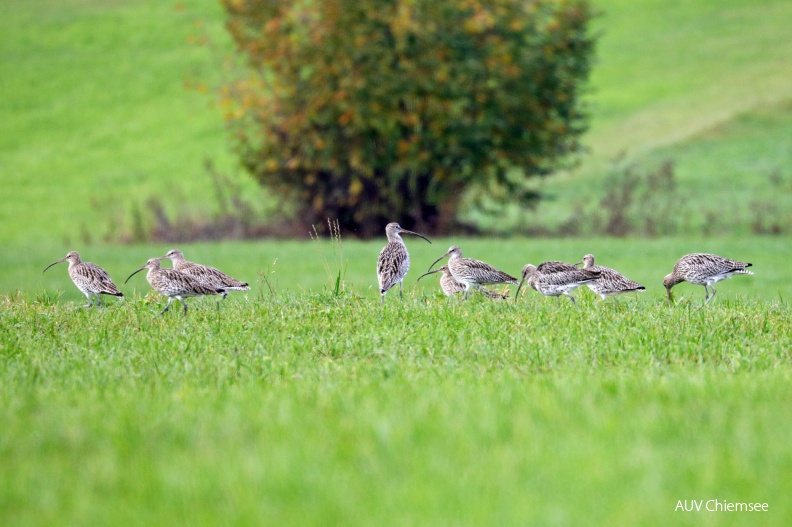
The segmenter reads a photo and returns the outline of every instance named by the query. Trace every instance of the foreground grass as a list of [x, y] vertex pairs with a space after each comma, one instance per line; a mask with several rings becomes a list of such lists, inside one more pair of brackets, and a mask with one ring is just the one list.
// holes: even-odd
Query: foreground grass
[[[0, 523], [7, 525], [229, 525], [352, 525], [584, 525], [689, 525], [788, 524], [792, 516], [785, 479], [792, 467], [792, 424], [790, 308], [786, 304], [738, 299], [699, 309], [692, 304], [646, 309], [632, 301], [595, 304], [585, 297], [579, 310], [555, 301], [490, 302], [482, 299], [460, 302], [423, 294], [384, 306], [347, 294], [286, 292], [250, 299], [192, 301], [187, 320], [178, 312], [156, 315], [163, 302], [137, 296], [100, 310], [79, 310], [66, 303], [6, 298], [0, 317], [0, 420]], [[703, 499], [768, 502], [771, 510], [757, 519], [741, 514], [673, 513], [678, 499]]]

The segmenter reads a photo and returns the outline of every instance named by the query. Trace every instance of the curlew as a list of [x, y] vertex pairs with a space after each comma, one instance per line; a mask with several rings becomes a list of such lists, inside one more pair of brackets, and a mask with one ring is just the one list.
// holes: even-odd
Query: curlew
[[557, 267], [557, 272], [547, 272], [546, 269], [551, 269], [555, 266], [545, 266], [541, 263], [538, 267], [527, 263], [522, 270], [522, 277], [515, 296], [515, 302], [523, 284], [527, 281], [528, 285], [545, 296], [555, 296], [566, 295], [576, 306], [576, 302], [571, 292], [582, 285], [596, 280], [600, 276], [599, 272], [580, 269], [569, 264], [563, 264], [572, 267], [566, 268]]
[[461, 250], [458, 246], [452, 246], [444, 255], [439, 258], [430, 266], [429, 271], [438, 262], [447, 256], [450, 256], [447, 265], [454, 279], [465, 286], [465, 297], [467, 297], [472, 287], [477, 288], [486, 284], [518, 284], [517, 279], [499, 270], [484, 262], [469, 258], [463, 258]]
[[601, 273], [599, 278], [586, 284], [594, 293], [598, 295], [604, 300], [609, 296], [632, 292], [640, 292], [645, 291], [645, 287], [627, 278], [617, 271], [612, 268], [596, 265], [593, 254], [586, 254], [578, 264], [584, 264], [583, 269], [591, 271], [597, 271]]
[[230, 290], [246, 291], [250, 290], [249, 284], [240, 281], [227, 275], [216, 268], [188, 261], [186, 261], [182, 252], [177, 249], [173, 249], [161, 258], [167, 258], [171, 260], [174, 269], [181, 272], [189, 275], [195, 279], [202, 285], [208, 288], [215, 289], [221, 289], [224, 291], [222, 295], [224, 300]]
[[[753, 264], [724, 258], [713, 254], [695, 253], [684, 256], [677, 261], [672, 272], [665, 277], [663, 283], [666, 288], [669, 302], [673, 300], [671, 289], [676, 285], [684, 281], [705, 287], [705, 304], [709, 303], [716, 294], [714, 283], [727, 279], [737, 274], [754, 275], [752, 271], [745, 270]], [[713, 289], [711, 295], [709, 289]]]
[[64, 258], [52, 263], [44, 269], [44, 272], [54, 265], [65, 261], [69, 261], [68, 272], [75, 286], [85, 295], [89, 303], [81, 307], [91, 307], [93, 304], [91, 297], [92, 294], [97, 296], [97, 305], [101, 308], [101, 294], [116, 296], [123, 298], [123, 295], [111, 279], [109, 275], [104, 269], [93, 263], [89, 262], [82, 262], [78, 253], [70, 250]]
[[[466, 288], [465, 284], [456, 281], [450, 271], [448, 265], [444, 265], [436, 269], [425, 273], [418, 278], [417, 281], [424, 277], [434, 273], [443, 273], [443, 274], [440, 280], [440, 286], [445, 295], [449, 296], [453, 296], [458, 293], [464, 292]], [[508, 292], [501, 294], [484, 287], [479, 288], [479, 290], [491, 299], [504, 299], [508, 296]]]
[[168, 302], [166, 306], [159, 314], [164, 314], [169, 308], [174, 299], [178, 299], [184, 305], [184, 315], [187, 315], [187, 305], [183, 298], [198, 296], [211, 295], [221, 295], [225, 293], [224, 289], [206, 287], [191, 276], [174, 269], [164, 269], [160, 267], [160, 258], [151, 258], [141, 267], [128, 277], [125, 283], [133, 276], [144, 269], [148, 269], [146, 279], [154, 289], [164, 296], [168, 297]]
[[422, 238], [431, 243], [426, 237], [418, 233], [404, 229], [397, 223], [389, 223], [385, 229], [388, 242], [383, 248], [378, 256], [377, 267], [378, 284], [383, 304], [386, 292], [398, 283], [400, 295], [402, 298], [402, 282], [409, 269], [410, 263], [409, 253], [399, 233], [411, 234]]

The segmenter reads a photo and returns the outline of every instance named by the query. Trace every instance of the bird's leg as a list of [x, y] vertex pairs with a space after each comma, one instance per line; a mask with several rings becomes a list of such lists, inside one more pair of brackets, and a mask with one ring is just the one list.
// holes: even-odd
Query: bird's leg
[[471, 289], [471, 285], [470, 283], [466, 283], [465, 286], [464, 299], [467, 299], [469, 295], [470, 287]]
[[98, 294], [96, 295], [97, 299], [97, 307], [101, 308], [102, 306], [101, 298], [101, 294]]
[[716, 293], [716, 291], [714, 287], [714, 285], [710, 284], [710, 286], [709, 286], [712, 291], [711, 295], [710, 295], [708, 300], [704, 303], [708, 304], [714, 297]]
[[168, 297], [168, 301], [166, 306], [165, 307], [160, 313], [161, 314], [163, 314], [168, 311], [173, 299], [172, 297]]
[[187, 305], [184, 299], [180, 297], [178, 297], [178, 298], [183, 305], [184, 307], [184, 315], [186, 318], [187, 312]]
[[85, 305], [83, 306], [79, 306], [82, 308], [88, 308], [92, 307], [93, 303], [91, 298], [90, 293], [83, 292], [86, 297], [88, 301], [89, 302]]
[[[576, 301], [574, 297], [568, 292], [562, 293], [565, 295], [572, 301], [573, 305], [577, 309]], [[560, 300], [560, 297], [559, 298]]]
[[399, 285], [400, 299], [403, 299], [402, 286], [402, 281], [399, 281]]

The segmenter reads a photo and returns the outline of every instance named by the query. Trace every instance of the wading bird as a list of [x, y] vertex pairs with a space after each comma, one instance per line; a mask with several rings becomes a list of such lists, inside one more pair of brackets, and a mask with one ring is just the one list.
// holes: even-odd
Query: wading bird
[[52, 263], [44, 269], [44, 272], [54, 265], [65, 261], [69, 261], [68, 272], [76, 287], [85, 295], [89, 303], [81, 307], [91, 307], [93, 304], [91, 297], [92, 294], [97, 296], [97, 306], [101, 306], [101, 294], [116, 296], [123, 298], [123, 295], [111, 279], [109, 275], [104, 269], [93, 263], [89, 262], [82, 262], [78, 253], [70, 250], [64, 258]]
[[173, 269], [161, 269], [160, 264], [160, 258], [151, 258], [141, 267], [128, 277], [125, 283], [133, 276], [144, 269], [148, 269], [146, 279], [155, 290], [169, 299], [166, 306], [159, 314], [163, 314], [168, 310], [174, 298], [179, 300], [184, 306], [184, 315], [187, 315], [187, 305], [183, 298], [208, 295], [222, 295], [226, 292], [222, 289], [206, 287], [189, 275]]
[[[667, 291], [669, 303], [673, 301], [671, 290], [674, 286], [684, 281], [705, 287], [705, 304], [709, 303], [716, 294], [714, 283], [727, 279], [737, 274], [754, 275], [752, 271], [745, 270], [753, 264], [724, 258], [713, 254], [695, 253], [684, 256], [677, 261], [672, 272], [665, 277], [663, 283]], [[709, 288], [713, 289], [710, 294]]]
[[[466, 289], [466, 285], [455, 280], [448, 267], [448, 265], [444, 265], [436, 269], [425, 273], [419, 277], [416, 281], [420, 281], [420, 279], [434, 273], [442, 273], [442, 277], [440, 279], [441, 290], [448, 296], [454, 296], [455, 294], [464, 292]], [[495, 299], [504, 299], [508, 296], [508, 292], [501, 294], [484, 287], [482, 287], [477, 289], [490, 298]]]
[[565, 295], [576, 305], [575, 299], [570, 292], [582, 285], [598, 279], [601, 273], [578, 268], [569, 264], [572, 268], [560, 269], [555, 272], [544, 272], [539, 268], [549, 269], [554, 267], [542, 264], [538, 267], [527, 263], [522, 270], [522, 277], [515, 296], [515, 302], [523, 283], [527, 282], [530, 287], [546, 296], [556, 296]]
[[389, 223], [385, 229], [388, 241], [379, 254], [377, 264], [378, 283], [382, 301], [384, 305], [384, 297], [387, 291], [398, 283], [400, 295], [402, 298], [402, 282], [410, 267], [410, 257], [400, 233], [415, 235], [431, 243], [429, 239], [418, 233], [404, 229], [397, 223]]
[[583, 269], [591, 271], [597, 271], [601, 273], [599, 278], [586, 284], [592, 291], [600, 296], [604, 300], [609, 296], [632, 292], [640, 292], [645, 291], [645, 287], [625, 277], [620, 273], [612, 268], [596, 265], [593, 254], [586, 254], [578, 264], [584, 264]]
[[196, 279], [199, 283], [208, 288], [223, 290], [223, 299], [225, 299], [229, 290], [250, 291], [249, 284], [240, 281], [227, 275], [216, 268], [188, 261], [186, 261], [182, 252], [177, 249], [172, 249], [161, 258], [170, 258], [174, 269], [181, 272], [189, 275]]
[[463, 258], [461, 250], [457, 245], [450, 247], [448, 251], [434, 262], [429, 269], [431, 272], [433, 266], [445, 257], [449, 257], [447, 265], [453, 278], [465, 286], [465, 297], [467, 297], [472, 287], [478, 287], [488, 284], [518, 284], [517, 279], [503, 272], [484, 262], [470, 258]]

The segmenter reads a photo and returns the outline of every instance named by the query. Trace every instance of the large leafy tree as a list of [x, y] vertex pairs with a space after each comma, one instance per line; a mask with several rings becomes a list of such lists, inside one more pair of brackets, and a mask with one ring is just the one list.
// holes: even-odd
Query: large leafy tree
[[434, 231], [454, 225], [461, 198], [472, 193], [491, 202], [523, 201], [533, 198], [526, 183], [530, 177], [550, 172], [579, 148], [579, 137], [586, 125], [581, 109], [580, 90], [588, 75], [594, 41], [586, 29], [592, 12], [586, 0], [222, 0], [228, 15], [228, 29], [249, 67], [223, 89], [227, 112], [245, 167], [273, 193], [298, 204], [307, 221], [337, 218], [342, 226], [364, 235], [379, 234], [385, 222], [397, 221], [406, 227]]

